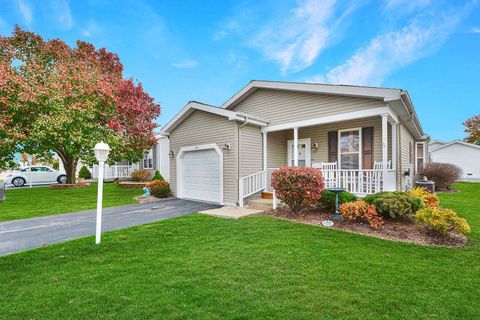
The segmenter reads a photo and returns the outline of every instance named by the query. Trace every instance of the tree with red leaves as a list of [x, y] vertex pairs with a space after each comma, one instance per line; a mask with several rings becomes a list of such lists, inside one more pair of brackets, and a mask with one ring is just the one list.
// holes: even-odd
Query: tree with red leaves
[[468, 135], [468, 137], [464, 139], [464, 141], [475, 144], [480, 145], [480, 115], [476, 115], [468, 119], [463, 123], [466, 127], [465, 131]]
[[143, 89], [142, 85], [130, 79], [123, 79], [123, 67], [117, 55], [102, 48], [97, 50], [94, 46], [78, 40], [76, 48], [72, 48], [59, 39], [45, 41], [38, 35], [23, 30], [16, 26], [11, 37], [0, 37], [0, 166], [11, 162], [16, 152], [25, 152], [39, 156], [46, 155], [54, 151], [58, 154], [65, 166], [68, 184], [74, 182], [76, 165], [80, 159], [92, 165], [95, 161], [92, 149], [96, 143], [102, 140], [109, 144], [112, 149], [110, 161], [128, 160], [133, 161], [140, 160], [145, 149], [151, 148], [155, 143], [153, 129], [157, 126], [154, 121], [160, 114], [160, 107]]

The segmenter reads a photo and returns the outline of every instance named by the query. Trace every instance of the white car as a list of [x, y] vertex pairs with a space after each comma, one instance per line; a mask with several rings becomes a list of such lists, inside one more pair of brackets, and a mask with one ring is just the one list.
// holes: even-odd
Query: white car
[[21, 169], [16, 169], [6, 175], [5, 184], [11, 184], [16, 187], [20, 187], [30, 182], [30, 176], [32, 183], [55, 183], [55, 182], [64, 184], [67, 180], [67, 175], [63, 172], [57, 171], [52, 168], [45, 166], [40, 165], [36, 165], [31, 167], [31, 173], [30, 171], [30, 167], [25, 167]]

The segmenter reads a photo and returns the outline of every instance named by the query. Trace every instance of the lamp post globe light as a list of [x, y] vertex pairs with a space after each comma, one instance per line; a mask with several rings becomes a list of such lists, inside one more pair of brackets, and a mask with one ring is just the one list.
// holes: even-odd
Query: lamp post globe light
[[111, 150], [107, 143], [101, 142], [96, 144], [93, 150], [97, 161], [98, 161], [98, 187], [97, 204], [96, 227], [96, 234], [95, 243], [99, 244], [101, 240], [101, 234], [102, 212], [103, 190], [104, 163], [108, 158], [109, 154]]

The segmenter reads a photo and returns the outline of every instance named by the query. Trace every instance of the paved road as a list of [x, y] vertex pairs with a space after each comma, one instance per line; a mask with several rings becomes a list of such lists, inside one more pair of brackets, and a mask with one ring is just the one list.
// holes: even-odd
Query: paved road
[[[95, 226], [96, 210], [89, 210], [80, 212], [5, 222], [0, 223], [0, 256], [9, 254], [46, 245], [65, 241], [95, 234]], [[156, 202], [109, 208], [105, 208], [103, 212], [102, 227], [103, 232], [110, 231], [190, 214], [206, 209], [220, 207], [217, 205], [178, 199], [174, 199]]]

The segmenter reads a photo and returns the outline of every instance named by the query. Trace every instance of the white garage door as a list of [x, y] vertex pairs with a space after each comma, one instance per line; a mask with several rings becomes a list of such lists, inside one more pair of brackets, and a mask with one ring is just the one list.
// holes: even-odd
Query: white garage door
[[205, 149], [207, 150], [188, 151], [183, 155], [182, 166], [182, 195], [184, 198], [195, 199], [220, 203], [220, 161], [218, 153], [213, 149]]

